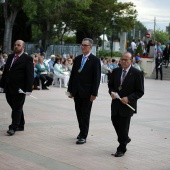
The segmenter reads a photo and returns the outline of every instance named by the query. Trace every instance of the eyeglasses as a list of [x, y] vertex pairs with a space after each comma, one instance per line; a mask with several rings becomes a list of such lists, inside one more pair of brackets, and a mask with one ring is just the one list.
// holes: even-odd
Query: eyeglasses
[[91, 46], [92, 45], [82, 44], [80, 45], [83, 47]]
[[128, 60], [132, 60], [130, 59], [122, 59], [122, 58], [119, 60], [127, 62]]

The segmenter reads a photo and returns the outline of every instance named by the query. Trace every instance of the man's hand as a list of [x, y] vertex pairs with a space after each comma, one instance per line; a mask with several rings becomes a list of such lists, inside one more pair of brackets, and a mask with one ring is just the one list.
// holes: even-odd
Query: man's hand
[[90, 100], [92, 103], [96, 98], [96, 96], [91, 95]]
[[111, 91], [111, 95], [112, 99], [116, 99], [117, 97], [116, 98], [116, 93], [112, 92]]
[[120, 98], [119, 94], [115, 92], [111, 92], [111, 95], [112, 99], [116, 99], [116, 98], [120, 99]]
[[128, 104], [129, 100], [128, 102], [128, 97], [123, 97], [122, 99], [121, 97], [121, 102], [124, 104]]
[[72, 94], [71, 94], [67, 96], [70, 98], [73, 98]]
[[4, 91], [4, 89], [0, 87], [0, 93], [3, 93]]

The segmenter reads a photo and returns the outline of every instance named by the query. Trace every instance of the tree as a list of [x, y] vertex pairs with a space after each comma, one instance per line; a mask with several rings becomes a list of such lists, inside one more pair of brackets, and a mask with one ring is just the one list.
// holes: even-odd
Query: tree
[[12, 31], [15, 19], [18, 13], [21, 9], [23, 5], [23, 2], [25, 1], [13, 0], [5, 0], [4, 4], [3, 2], [4, 17], [5, 23], [4, 40], [3, 47], [3, 51], [8, 52], [12, 51], [11, 50], [12, 33]]
[[156, 30], [154, 34], [151, 35], [151, 39], [155, 38], [156, 41], [161, 43], [165, 43], [166, 45], [167, 41], [168, 43], [169, 37], [168, 33], [165, 32], [161, 30]]
[[111, 22], [113, 18], [118, 25], [117, 30], [121, 31], [119, 30], [127, 31], [131, 29], [133, 25], [137, 13], [134, 7], [133, 3], [127, 2], [129, 3], [123, 3], [119, 2], [118, 4], [117, 0], [92, 0], [86, 7], [82, 8], [82, 6], [79, 6], [74, 3], [70, 2], [69, 7], [65, 12], [63, 18], [65, 23], [71, 23], [69, 24], [72, 29], [77, 31], [77, 43], [80, 43], [83, 38], [85, 37], [89, 37], [95, 40], [103, 33], [105, 27], [107, 28], [107, 32], [111, 34], [112, 29], [112, 25]]
[[[63, 42], [64, 35], [69, 32], [71, 31], [70, 22], [68, 17], [71, 14], [66, 12], [70, 9], [70, 2], [74, 4], [76, 5], [74, 6], [83, 6], [88, 5], [89, 0], [84, 0], [80, 3], [77, 3], [80, 1], [78, 0], [36, 0], [34, 5], [35, 7], [34, 11], [36, 11], [36, 13], [32, 14], [31, 12], [32, 8], [27, 8], [31, 5], [29, 0], [26, 2], [29, 3], [24, 5], [25, 9], [25, 11], [27, 11], [29, 18], [30, 16], [30, 21], [27, 23], [33, 25], [33, 34], [34, 40], [42, 39], [44, 46], [48, 46], [57, 36], [57, 41], [61, 43]], [[68, 19], [65, 19], [66, 16]], [[73, 9], [71, 10], [75, 10], [77, 9]], [[38, 37], [37, 35], [38, 32]]]
[[128, 39], [130, 43], [131, 41], [133, 40], [131, 39], [136, 39], [141, 38], [142, 40], [143, 36], [144, 38], [147, 32], [147, 28], [139, 21], [135, 21], [133, 29], [136, 28], [134, 29], [136, 30], [130, 30], [133, 31], [130, 33], [134, 33], [134, 31], [135, 31], [135, 38], [134, 37], [133, 35], [129, 36]]
[[[111, 34], [112, 27], [111, 22], [113, 18], [118, 25], [117, 28], [119, 30], [128, 31], [133, 25], [137, 13], [132, 2], [125, 3], [117, 2], [117, 0], [81, 0], [18, 0], [5, 0], [4, 5], [3, 3], [5, 24], [4, 43], [4, 50], [9, 52], [11, 48], [12, 30], [16, 17], [21, 8], [26, 13], [29, 19], [28, 25], [32, 25], [33, 33], [35, 32], [34, 36], [36, 40], [42, 39], [46, 45], [49, 45], [49, 40], [57, 36], [58, 41], [62, 41], [64, 36], [67, 32], [76, 30], [77, 34], [77, 43], [81, 41], [85, 37], [90, 37], [95, 40], [103, 33], [104, 27], [107, 27], [107, 32]], [[36, 37], [37, 31], [40, 37]], [[54, 25], [56, 26], [54, 29]]]

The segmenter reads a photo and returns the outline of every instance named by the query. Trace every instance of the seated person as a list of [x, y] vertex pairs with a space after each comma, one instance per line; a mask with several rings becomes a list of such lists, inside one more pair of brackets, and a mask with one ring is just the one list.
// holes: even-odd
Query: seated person
[[55, 74], [56, 78], [60, 78], [63, 79], [64, 83], [64, 87], [67, 88], [68, 83], [69, 79], [69, 74], [64, 74], [61, 63], [61, 59], [60, 58], [56, 58], [55, 60], [54, 67], [54, 76]]
[[70, 57], [70, 59], [68, 59], [68, 71], [71, 72], [73, 65], [73, 61]]
[[64, 59], [63, 64], [62, 62], [62, 67], [63, 71], [67, 71], [68, 72], [69, 71], [68, 64], [68, 59]]
[[48, 71], [49, 69], [43, 61], [44, 59], [44, 57], [40, 56], [39, 55], [38, 62], [35, 66], [36, 70], [37, 69], [36, 73], [37, 75], [40, 79], [42, 83], [42, 89], [44, 90], [48, 90], [47, 86], [48, 88], [51, 84], [52, 86], [53, 78], [48, 75]]
[[112, 64], [110, 65], [110, 69], [113, 70], [115, 68], [119, 67], [118, 64], [118, 60], [114, 59], [112, 59]]
[[134, 67], [139, 70], [142, 71], [141, 68], [141, 63], [142, 61], [140, 57], [136, 57], [135, 62], [133, 65], [133, 67]]
[[39, 76], [38, 78], [36, 71], [37, 73], [37, 68], [34, 66], [37, 64], [38, 60], [38, 58], [33, 57], [34, 71], [34, 79], [33, 86], [33, 90], [40, 90], [39, 85]]
[[108, 77], [108, 81], [110, 76], [110, 75], [112, 71], [107, 65], [108, 61], [107, 63], [107, 59], [103, 59], [103, 65], [101, 67], [101, 73], [106, 74]]
[[55, 55], [51, 55], [51, 60], [48, 62], [50, 71], [52, 73], [54, 73], [54, 65], [53, 67], [55, 60]]

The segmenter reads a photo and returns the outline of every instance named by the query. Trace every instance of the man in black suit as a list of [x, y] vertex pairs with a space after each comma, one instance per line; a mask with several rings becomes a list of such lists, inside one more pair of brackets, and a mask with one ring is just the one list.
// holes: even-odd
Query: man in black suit
[[161, 56], [161, 52], [158, 52], [158, 55], [155, 60], [156, 76], [156, 79], [158, 79], [158, 70], [160, 73], [160, 78], [162, 81], [163, 76], [162, 67], [163, 61], [163, 57]]
[[[32, 57], [31, 57], [24, 53], [25, 43], [21, 40], [17, 40], [14, 45], [14, 54], [9, 55], [5, 66], [1, 81], [0, 87], [3, 88], [6, 95], [6, 99], [8, 103], [12, 109], [12, 115], [11, 113], [12, 122], [10, 126], [9, 124], [9, 130], [6, 132], [11, 136], [15, 134], [15, 131], [23, 131], [25, 122], [24, 118], [23, 107], [25, 101], [25, 97], [26, 95], [30, 95], [32, 91], [32, 87], [34, 78], [34, 70], [33, 61]], [[19, 93], [19, 89], [20, 89], [27, 94]]]
[[84, 38], [81, 45], [82, 52], [83, 54], [78, 56], [75, 58], [68, 86], [69, 97], [71, 98], [74, 97], [75, 107], [78, 122], [80, 131], [79, 135], [77, 136], [78, 142], [77, 140], [76, 144], [82, 144], [86, 143], [86, 139], [88, 134], [90, 118], [91, 108], [92, 108], [92, 104], [98, 94], [98, 90], [100, 82], [101, 72], [101, 66], [99, 58], [98, 58], [92, 54], [91, 53], [92, 46], [93, 44], [93, 40], [89, 38]]
[[[110, 77], [110, 81], [108, 82], [109, 92], [112, 98], [111, 111], [111, 120], [117, 134], [118, 138], [119, 145], [115, 154], [114, 155], [115, 157], [119, 157], [123, 156], [126, 151], [126, 146], [131, 140], [128, 135], [129, 131], [130, 121], [134, 113], [136, 113], [137, 109], [137, 100], [143, 96], [144, 92], [144, 80], [143, 73], [132, 66], [133, 59], [131, 53], [127, 52], [124, 52], [120, 60], [121, 67], [117, 68], [114, 69]], [[133, 109], [129, 107], [126, 105], [128, 104], [136, 110], [131, 110]]]

